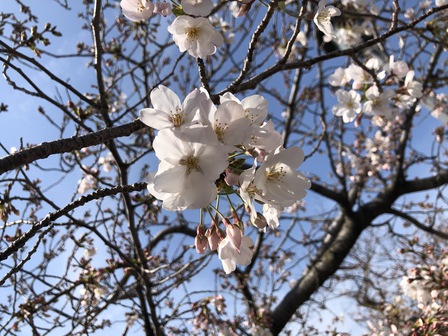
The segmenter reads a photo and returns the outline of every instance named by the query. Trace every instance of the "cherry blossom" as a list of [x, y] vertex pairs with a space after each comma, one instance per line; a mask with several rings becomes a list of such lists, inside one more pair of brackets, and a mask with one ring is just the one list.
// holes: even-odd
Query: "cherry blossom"
[[362, 110], [365, 114], [381, 116], [389, 118], [392, 114], [392, 108], [388, 107], [391, 100], [396, 94], [391, 90], [387, 90], [380, 93], [378, 87], [374, 85], [367, 90], [365, 94], [368, 101], [364, 103]]
[[283, 211], [283, 207], [276, 206], [268, 204], [264, 204], [263, 207], [263, 216], [265, 217], [267, 224], [273, 230], [279, 227], [279, 217]]
[[184, 12], [190, 15], [198, 16], [202, 16], [204, 17], [210, 14], [210, 13], [213, 8], [213, 4], [211, 0], [181, 0], [181, 2], [182, 8]]
[[182, 132], [169, 129], [162, 129], [152, 143], [157, 156], [161, 161], [151, 187], [156, 193], [164, 193], [164, 202], [167, 198], [171, 204], [176, 204], [175, 209], [188, 208], [192, 209], [206, 207], [216, 196], [216, 187], [213, 183], [227, 167], [227, 153], [217, 139], [211, 127], [198, 125], [197, 127], [186, 128]]
[[337, 16], [341, 15], [341, 11], [337, 8], [333, 6], [326, 6], [327, 0], [321, 0], [318, 5], [318, 9], [315, 15], [313, 20], [316, 25], [320, 31], [324, 33], [330, 40], [335, 36], [334, 33], [333, 27], [331, 23], [331, 19], [333, 16]]
[[153, 13], [155, 14], [159, 14], [165, 17], [171, 14], [172, 13], [172, 9], [171, 4], [165, 1], [161, 2], [156, 2], [154, 6], [154, 10]]
[[130, 20], [135, 21], [139, 21], [148, 19], [152, 14], [154, 9], [154, 5], [152, 2], [145, 0], [121, 0], [120, 5], [122, 9], [124, 15]]
[[355, 116], [361, 112], [361, 106], [360, 102], [362, 97], [354, 90], [348, 91], [343, 90], [339, 90], [335, 92], [339, 103], [333, 107], [332, 112], [337, 116], [342, 116], [344, 124], [352, 121], [357, 117]]
[[345, 71], [346, 76], [350, 79], [353, 79], [354, 81], [352, 85], [353, 89], [360, 89], [365, 84], [369, 84], [373, 82], [373, 80], [369, 73], [365, 71], [360, 66], [353, 64], [351, 64]]
[[222, 45], [224, 41], [222, 35], [214, 29], [214, 28], [207, 19], [201, 17], [195, 18], [185, 15], [181, 15], [175, 19], [173, 23], [168, 28], [168, 30], [173, 36], [174, 41], [179, 48], [181, 52], [187, 51], [192, 56], [196, 58], [203, 58], [216, 52], [216, 48]]
[[256, 129], [252, 134], [250, 142], [250, 146], [253, 146], [258, 155], [256, 160], [259, 162], [263, 162], [266, 155], [270, 153], [277, 148], [282, 145], [283, 141], [281, 134], [274, 129], [274, 124], [271, 119]]
[[237, 265], [245, 266], [249, 265], [252, 259], [254, 245], [253, 241], [250, 237], [246, 236], [241, 236], [241, 243], [239, 251], [235, 248], [229, 236], [228, 236], [219, 243], [218, 249], [218, 256], [222, 263], [225, 273], [229, 274], [235, 270]]
[[338, 68], [337, 68], [333, 74], [328, 77], [329, 81], [329, 84], [333, 86], [343, 86], [348, 83], [351, 79], [347, 74], [346, 70], [344, 68], [340, 67]]
[[265, 203], [283, 207], [292, 205], [298, 200], [302, 198], [306, 195], [306, 190], [312, 186], [310, 182], [302, 173], [294, 171], [303, 161], [304, 155], [302, 150], [297, 147], [292, 147], [285, 149], [279, 147], [276, 151], [269, 154], [256, 172], [253, 180], [253, 184], [256, 188], [256, 193], [255, 197]]
[[251, 124], [261, 125], [268, 114], [268, 101], [263, 97], [259, 95], [253, 95], [245, 98], [241, 101], [231, 93], [229, 91], [220, 97], [220, 102], [223, 103], [229, 100], [234, 101], [241, 104], [244, 110], [245, 116], [247, 118], [250, 120]]
[[414, 76], [414, 71], [412, 70], [407, 73], [407, 74], [405, 78], [405, 83], [404, 85], [406, 89], [410, 96], [417, 98], [421, 98], [423, 94], [422, 93], [422, 84], [418, 82], [413, 80]]
[[151, 91], [150, 97], [154, 108], [145, 108], [140, 111], [140, 120], [148, 126], [158, 130], [166, 128], [175, 128], [189, 126], [195, 124], [193, 120], [198, 112], [201, 100], [207, 100], [208, 96], [203, 92], [198, 89], [193, 90], [190, 94], [189, 93], [182, 104], [181, 103], [179, 97], [170, 89], [162, 85], [160, 85]]
[[395, 62], [394, 60], [394, 56], [392, 54], [390, 57], [389, 66], [389, 70], [392, 74], [396, 75], [400, 79], [405, 77], [408, 74], [409, 70], [407, 63], [403, 61], [399, 61]]
[[[232, 101], [224, 101], [217, 109], [214, 105], [210, 105], [210, 110], [208, 114], [208, 118], [217, 136], [218, 140], [224, 144], [232, 146], [241, 145], [247, 140], [250, 135], [249, 126], [250, 128], [250, 123], [249, 119], [245, 117], [245, 112], [242, 106], [236, 102]], [[230, 147], [229, 153], [233, 151]]]

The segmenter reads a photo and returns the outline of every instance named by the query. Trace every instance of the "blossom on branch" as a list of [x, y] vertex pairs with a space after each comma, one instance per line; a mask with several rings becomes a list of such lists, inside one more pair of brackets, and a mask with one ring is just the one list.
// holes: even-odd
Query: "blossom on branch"
[[254, 177], [253, 183], [260, 192], [254, 197], [263, 202], [271, 205], [283, 207], [290, 206], [306, 195], [306, 189], [311, 188], [311, 183], [302, 173], [295, 171], [303, 161], [304, 157], [303, 151], [297, 147], [292, 147], [285, 149], [280, 147], [274, 152], [269, 154], [261, 165], [257, 170]]
[[145, 108], [140, 111], [140, 120], [148, 126], [158, 130], [166, 128], [180, 128], [193, 125], [195, 123], [193, 120], [198, 112], [202, 100], [207, 100], [208, 98], [207, 94], [198, 89], [193, 90], [190, 94], [189, 93], [182, 104], [181, 103], [179, 97], [170, 89], [160, 84], [158, 87], [152, 90], [150, 96], [153, 108]]
[[355, 116], [361, 112], [361, 107], [360, 100], [361, 102], [361, 97], [356, 91], [352, 90], [348, 91], [343, 90], [339, 90], [335, 92], [339, 103], [333, 107], [332, 111], [334, 115], [338, 116], [342, 116], [344, 124], [352, 121], [357, 117]]
[[237, 264], [243, 266], [249, 265], [252, 259], [254, 245], [253, 241], [250, 237], [246, 236], [241, 236], [241, 244], [239, 250], [237, 250], [232, 242], [231, 238], [228, 236], [219, 243], [218, 249], [218, 256], [222, 263], [225, 273], [229, 274], [235, 270]]
[[198, 16], [202, 16], [204, 17], [210, 14], [210, 13], [213, 8], [213, 4], [211, 0], [181, 0], [181, 2], [182, 8], [184, 12], [190, 15]]
[[216, 52], [216, 48], [222, 45], [224, 41], [223, 36], [218, 32], [214, 28], [207, 19], [201, 17], [195, 18], [185, 15], [181, 15], [175, 19], [173, 23], [168, 28], [168, 30], [173, 36], [174, 41], [179, 48], [181, 52], [187, 51], [192, 56], [196, 58], [203, 58]]
[[384, 92], [380, 92], [377, 86], [374, 85], [367, 90], [365, 94], [368, 101], [364, 103], [363, 109], [362, 109], [364, 113], [371, 115], [384, 116], [382, 117], [391, 118], [393, 109], [389, 107], [390, 100], [395, 97], [395, 93], [391, 90], [387, 90]]
[[333, 6], [326, 6], [327, 0], [321, 0], [318, 5], [318, 9], [315, 15], [313, 20], [319, 30], [324, 33], [326, 37], [330, 40], [335, 36], [333, 27], [331, 23], [331, 19], [333, 16], [337, 16], [341, 15], [341, 11], [337, 8]]
[[175, 211], [180, 210], [201, 208], [207, 206], [216, 196], [216, 190], [215, 181], [228, 166], [226, 150], [218, 141], [212, 127], [198, 125], [181, 130], [162, 129], [155, 139], [153, 145], [156, 155], [161, 161], [151, 185], [150, 190], [155, 191], [155, 196], [160, 197], [163, 201], [168, 200], [169, 204], [164, 204], [164, 208]]
[[148, 19], [152, 14], [154, 10], [154, 5], [151, 1], [145, 0], [122, 0], [120, 3], [124, 16], [130, 20], [138, 22], [139, 21]]

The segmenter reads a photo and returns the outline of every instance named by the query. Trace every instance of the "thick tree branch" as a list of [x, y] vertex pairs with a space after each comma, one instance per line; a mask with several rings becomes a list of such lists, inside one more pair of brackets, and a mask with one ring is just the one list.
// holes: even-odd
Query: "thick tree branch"
[[347, 255], [355, 244], [363, 229], [356, 221], [343, 214], [341, 218], [343, 222], [341, 230], [332, 244], [328, 246], [319, 259], [305, 270], [304, 274], [296, 284], [285, 296], [272, 313], [272, 318], [273, 324], [270, 331], [277, 336], [283, 329], [298, 308], [312, 296], [322, 285], [325, 281], [337, 271]]
[[388, 212], [389, 213], [400, 217], [411, 223], [420, 229], [431, 234], [436, 235], [444, 239], [448, 239], [448, 233], [442, 232], [434, 229], [434, 228], [423, 225], [422, 223], [415, 218], [401, 211], [394, 209], [389, 209]]
[[400, 183], [393, 183], [386, 187], [382, 193], [363, 206], [356, 212], [349, 214], [341, 212], [339, 218], [342, 224], [330, 244], [325, 244], [316, 254], [311, 264], [306, 270], [301, 278], [294, 287], [286, 295], [272, 313], [273, 325], [271, 329], [274, 335], [278, 335], [283, 329], [298, 308], [304, 303], [321, 287], [323, 283], [337, 271], [347, 255], [356, 243], [363, 230], [368, 227], [374, 218], [383, 213], [390, 211], [391, 207], [397, 198], [404, 194], [419, 191], [433, 189], [448, 183], [448, 170], [442, 173], [432, 177]]
[[430, 177], [405, 181], [399, 185], [397, 192], [402, 195], [409, 193], [418, 192], [440, 187], [448, 183], [448, 170], [443, 170], [438, 174]]
[[133, 122], [116, 127], [106, 128], [99, 131], [81, 136], [74, 136], [70, 138], [61, 139], [50, 142], [44, 142], [34, 147], [22, 150], [14, 154], [4, 157], [0, 159], [0, 175], [10, 170], [15, 169], [40, 159], [44, 159], [51, 155], [65, 153], [91, 146], [102, 144], [109, 140], [124, 136], [128, 136], [133, 133], [145, 127], [145, 125], [139, 120], [132, 121]]

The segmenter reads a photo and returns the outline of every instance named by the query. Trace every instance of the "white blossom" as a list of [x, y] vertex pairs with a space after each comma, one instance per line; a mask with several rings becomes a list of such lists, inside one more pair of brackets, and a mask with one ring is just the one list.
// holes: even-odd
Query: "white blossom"
[[333, 6], [326, 6], [327, 0], [320, 0], [318, 5], [318, 9], [315, 15], [313, 20], [316, 25], [320, 31], [324, 33], [330, 39], [334, 37], [333, 27], [331, 23], [331, 19], [333, 16], [337, 16], [341, 15], [341, 11], [337, 8]]
[[185, 15], [181, 15], [176, 18], [172, 24], [168, 26], [168, 30], [173, 36], [174, 41], [179, 48], [181, 52], [187, 51], [192, 56], [196, 58], [203, 58], [216, 52], [216, 48], [222, 45], [224, 41], [222, 35], [214, 29], [214, 28], [207, 19], [201, 17], [195, 18]]
[[222, 263], [225, 273], [229, 274], [235, 270], [237, 264], [243, 266], [249, 265], [252, 259], [254, 245], [253, 241], [250, 237], [246, 236], [242, 236], [241, 239], [240, 251], [237, 251], [233, 245], [228, 235], [220, 243], [218, 247], [218, 256]]
[[167, 1], [162, 1], [164, 2], [159, 2], [155, 3], [153, 13], [155, 14], [159, 14], [165, 17], [171, 14], [172, 13], [172, 9], [171, 4], [166, 2]]
[[[245, 117], [245, 112], [242, 106], [238, 103], [234, 101], [226, 101], [221, 103], [217, 109], [213, 104], [208, 114], [208, 118], [216, 134], [219, 141], [226, 145], [232, 146], [241, 145], [247, 141], [250, 135], [250, 123], [249, 119]], [[235, 150], [229, 148], [229, 152]]]
[[340, 67], [338, 68], [337, 68], [333, 74], [328, 77], [329, 81], [329, 84], [333, 86], [343, 86], [348, 83], [351, 79], [352, 78], [348, 76], [346, 71], [344, 68]]
[[202, 16], [204, 17], [210, 14], [210, 13], [213, 8], [213, 4], [211, 0], [181, 0], [181, 5], [184, 12], [190, 15], [198, 16]]
[[364, 103], [362, 110], [365, 114], [387, 117], [387, 118], [391, 117], [392, 112], [392, 108], [388, 107], [391, 100], [396, 94], [391, 90], [387, 90], [381, 93], [379, 91], [378, 87], [374, 85], [367, 90], [365, 94], [368, 101]]
[[170, 89], [160, 84], [158, 87], [152, 90], [150, 96], [153, 108], [145, 108], [140, 111], [140, 120], [148, 126], [158, 130], [166, 128], [174, 128], [190, 126], [195, 124], [194, 120], [199, 111], [201, 101], [209, 99], [205, 93], [198, 89], [193, 90], [190, 94], [189, 93], [182, 104], [181, 103], [179, 97]]
[[122, 9], [124, 15], [130, 20], [135, 21], [139, 21], [148, 19], [152, 14], [154, 9], [154, 5], [151, 1], [143, 0], [121, 0], [120, 5]]
[[294, 170], [303, 162], [304, 155], [302, 150], [297, 147], [291, 147], [284, 150], [280, 146], [277, 150], [269, 154], [256, 172], [253, 180], [253, 184], [256, 189], [256, 193], [255, 198], [265, 203], [283, 207], [292, 205], [298, 200], [302, 198], [306, 195], [306, 189], [310, 188], [311, 184], [309, 180], [301, 173]]
[[213, 183], [228, 166], [227, 153], [223, 147], [218, 141], [214, 132], [209, 126], [202, 126], [196, 125], [181, 131], [168, 129], [161, 130], [153, 142], [153, 146], [157, 156], [161, 161], [150, 188], [157, 193], [153, 196], [161, 197], [164, 202], [168, 200], [172, 206], [163, 205], [170, 210], [183, 210], [187, 208], [191, 209], [204, 207], [216, 197], [216, 187]]
[[361, 111], [361, 106], [360, 102], [362, 97], [357, 92], [353, 90], [349, 91], [341, 90], [337, 90], [336, 95], [339, 103], [333, 107], [332, 111], [334, 115], [338, 116], [342, 116], [344, 123], [352, 122]]
[[394, 56], [392, 55], [390, 56], [389, 65], [389, 71], [400, 79], [405, 77], [408, 73], [409, 72], [409, 68], [406, 62], [402, 61], [398, 61], [396, 63], [394, 60]]
[[407, 74], [405, 78], [405, 83], [404, 85], [406, 89], [410, 96], [417, 98], [421, 98], [423, 94], [422, 93], [422, 84], [418, 82], [413, 80], [414, 76], [414, 71], [412, 70], [407, 73]]

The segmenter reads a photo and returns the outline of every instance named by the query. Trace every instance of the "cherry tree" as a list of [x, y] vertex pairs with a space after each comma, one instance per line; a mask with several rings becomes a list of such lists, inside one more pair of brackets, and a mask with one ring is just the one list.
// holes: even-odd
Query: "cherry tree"
[[[0, 335], [88, 335], [92, 334], [195, 335], [444, 335], [448, 329], [447, 195], [448, 175], [447, 145], [448, 103], [448, 3], [444, 1], [263, 1], [213, 1], [85, 0], [74, 3], [66, 0], [25, 1], [14, 0], [0, 14], [0, 59], [3, 64], [0, 101], [1, 146], [0, 171]], [[336, 298], [353, 322], [344, 324], [333, 303]]]

